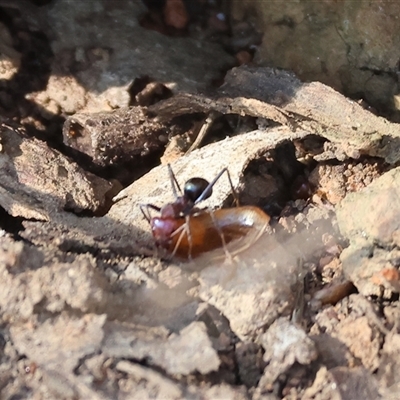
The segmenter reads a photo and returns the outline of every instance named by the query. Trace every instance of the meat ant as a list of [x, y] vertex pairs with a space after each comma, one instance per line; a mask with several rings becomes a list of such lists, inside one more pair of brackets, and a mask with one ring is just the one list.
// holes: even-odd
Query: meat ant
[[[233, 186], [229, 171], [225, 168], [210, 182], [202, 178], [195, 177], [190, 179], [185, 183], [183, 193], [169, 163], [168, 164], [169, 173], [173, 192], [176, 200], [161, 207], [150, 204], [145, 204], [140, 206], [142, 213], [151, 226], [152, 233], [157, 245], [167, 250], [171, 257], [178, 256], [189, 260], [206, 252], [222, 247], [229, 258], [233, 255], [228, 251], [226, 245], [236, 239], [241, 239], [253, 230], [255, 234], [252, 241], [239, 248], [234, 250], [234, 254], [244, 250], [257, 240], [268, 226], [270, 217], [257, 207], [251, 206], [246, 206], [214, 210], [196, 208], [200, 202], [212, 196], [212, 188], [225, 172], [230, 184], [235, 203], [238, 204], [238, 198]], [[150, 217], [150, 208], [160, 213], [158, 217]]]

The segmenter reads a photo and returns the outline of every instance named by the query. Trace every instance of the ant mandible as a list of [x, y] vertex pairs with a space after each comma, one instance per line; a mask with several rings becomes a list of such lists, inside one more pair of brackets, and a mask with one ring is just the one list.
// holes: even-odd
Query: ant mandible
[[[251, 206], [246, 206], [215, 210], [199, 209], [195, 206], [211, 196], [213, 187], [225, 172], [230, 184], [235, 203], [238, 204], [238, 198], [233, 186], [229, 171], [225, 168], [210, 182], [202, 178], [195, 177], [190, 179], [185, 183], [183, 193], [169, 163], [168, 168], [173, 192], [176, 200], [161, 207], [150, 204], [140, 205], [141, 210], [144, 216], [150, 224], [153, 236], [158, 246], [167, 250], [171, 257], [178, 256], [189, 260], [206, 252], [222, 247], [228, 257], [232, 256], [227, 250], [226, 245], [236, 239], [244, 237], [250, 230], [254, 230], [253, 242], [258, 239], [268, 226], [270, 217], [257, 207]], [[161, 214], [156, 217], [151, 217], [149, 209], [153, 209]], [[249, 247], [250, 243], [237, 250], [235, 254], [243, 249]]]

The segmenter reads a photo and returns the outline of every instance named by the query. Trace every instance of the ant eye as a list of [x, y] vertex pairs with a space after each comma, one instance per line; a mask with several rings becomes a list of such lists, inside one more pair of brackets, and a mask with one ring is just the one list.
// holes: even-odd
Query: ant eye
[[[191, 178], [185, 183], [184, 190], [184, 196], [188, 199], [194, 203], [202, 194], [206, 189], [209, 184], [210, 183], [206, 180], [202, 178]], [[206, 199], [210, 197], [212, 193], [212, 188], [210, 188], [204, 196], [203, 199]]]

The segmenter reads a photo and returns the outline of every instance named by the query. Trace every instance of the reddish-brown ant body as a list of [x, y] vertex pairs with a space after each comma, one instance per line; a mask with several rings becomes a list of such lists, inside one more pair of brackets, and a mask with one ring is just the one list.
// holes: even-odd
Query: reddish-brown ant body
[[[168, 165], [170, 177], [174, 194], [176, 200], [161, 207], [150, 204], [141, 205], [141, 209], [145, 217], [149, 222], [157, 245], [167, 250], [172, 257], [176, 256], [186, 259], [191, 259], [209, 251], [223, 247], [227, 256], [232, 255], [226, 250], [226, 245], [234, 240], [244, 238], [251, 230], [253, 233], [251, 243], [243, 244], [239, 248], [234, 250], [234, 255], [250, 246], [265, 230], [268, 225], [270, 217], [257, 207], [247, 206], [215, 210], [197, 209], [197, 204], [211, 196], [213, 186], [223, 174], [227, 174], [236, 204], [238, 202], [228, 170], [225, 168], [210, 182], [202, 178], [191, 178], [185, 183], [183, 194], [170, 165]], [[148, 209], [154, 209], [161, 214], [156, 217], [151, 217]], [[178, 195], [177, 189], [182, 194]]]

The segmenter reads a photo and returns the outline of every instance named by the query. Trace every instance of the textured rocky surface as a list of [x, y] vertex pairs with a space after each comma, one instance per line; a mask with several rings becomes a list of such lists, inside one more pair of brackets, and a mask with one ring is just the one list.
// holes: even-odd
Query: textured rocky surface
[[[5, 29], [14, 34], [16, 54], [6, 36], [0, 36], [0, 50], [8, 56], [0, 90], [0, 393], [1, 399], [133, 399], [152, 398], [206, 400], [349, 399], [399, 399], [399, 238], [398, 193], [399, 125], [373, 114], [322, 83], [304, 83], [291, 72], [251, 66], [232, 69], [215, 95], [194, 93], [207, 87], [230, 57], [217, 44], [194, 38], [193, 25], [180, 37], [167, 36], [141, 28], [138, 17], [144, 8], [140, 2], [93, 1], [88, 4], [49, 1], [39, 7], [28, 1], [12, 2], [0, 0], [0, 7], [10, 19]], [[169, 161], [180, 185], [196, 175], [211, 180], [227, 166], [241, 204], [261, 207], [255, 217], [234, 206], [232, 189], [225, 174], [214, 184], [212, 197], [197, 205], [200, 210], [188, 216], [189, 221], [204, 221], [190, 234], [200, 240], [201, 256], [193, 260], [176, 259], [156, 248], [149, 225], [138, 207], [142, 202], [162, 206], [174, 200], [167, 166], [158, 164], [165, 145], [164, 162]], [[211, 252], [205, 251], [208, 238], [199, 234], [203, 224], [217, 216], [241, 237]], [[168, 23], [174, 23], [174, 12], [185, 3], [167, 0]], [[69, 116], [62, 135], [62, 124], [69, 114], [82, 109], [98, 111]], [[240, 228], [260, 217], [262, 223]], [[288, 29], [284, 22], [271, 28]], [[136, 79], [144, 74], [153, 75], [143, 80]], [[307, 4], [291, 4], [294, 10]], [[135, 103], [132, 109], [117, 108]], [[307, 5], [320, 10], [322, 4]]]
[[256, 56], [257, 63], [292, 70], [304, 81], [321, 81], [351, 96], [362, 97], [376, 107], [393, 107], [395, 97], [399, 92], [397, 73], [397, 67], [400, 56], [399, 46], [400, 40], [397, 17], [400, 11], [399, 4], [392, 2], [376, 3], [345, 1], [339, 3], [333, 0], [325, 2], [275, 2], [271, 4], [262, 2], [246, 1], [233, 3], [233, 19], [242, 20], [245, 15], [253, 15], [253, 20], [263, 34], [263, 39]]
[[72, 8], [70, 2], [62, 0], [41, 8], [42, 18], [47, 21], [44, 31], [52, 38], [51, 47], [55, 55], [52, 67], [52, 71], [45, 90], [31, 95], [31, 99], [41, 106], [49, 113], [63, 112], [69, 114], [84, 110], [94, 112], [111, 110], [117, 107], [127, 107], [130, 103], [129, 89], [135, 79], [150, 76], [157, 81], [164, 83], [175, 91], [192, 91], [205, 90], [212, 80], [219, 77], [219, 70], [230, 67], [234, 64], [233, 58], [226, 54], [220, 45], [202, 42], [189, 37], [177, 38], [167, 37], [157, 32], [144, 29], [139, 25], [138, 18], [146, 11], [140, 1], [125, 3], [102, 1], [75, 4]]

